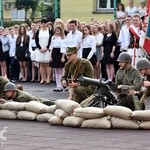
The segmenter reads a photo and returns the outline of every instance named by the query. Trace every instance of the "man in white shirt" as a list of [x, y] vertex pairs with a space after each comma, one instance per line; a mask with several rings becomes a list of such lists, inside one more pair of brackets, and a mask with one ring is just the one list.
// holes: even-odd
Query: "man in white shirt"
[[78, 25], [76, 20], [71, 20], [69, 23], [69, 29], [70, 31], [67, 35], [65, 41], [66, 39], [66, 43], [67, 47], [77, 47], [78, 51], [78, 56], [82, 55], [80, 54], [81, 52], [80, 51], [80, 47], [81, 43], [82, 33], [79, 31], [78, 31], [77, 27], [78, 29]]
[[142, 37], [142, 33], [140, 21], [141, 21], [140, 15], [137, 13], [133, 15], [132, 20], [132, 24], [129, 28], [130, 38], [130, 42], [128, 52], [129, 53], [131, 54], [132, 58], [133, 65], [136, 67], [136, 64], [138, 60], [144, 57], [145, 57], [145, 55], [144, 51], [140, 48], [140, 41]]
[[120, 51], [127, 51], [128, 49], [128, 47], [130, 43], [130, 39], [129, 28], [131, 24], [132, 17], [131, 16], [127, 16], [126, 19], [126, 24], [124, 27], [123, 25], [120, 31], [119, 38], [118, 39], [120, 43], [121, 41], [121, 47]]
[[134, 5], [134, 0], [129, 0], [129, 6], [126, 7], [125, 11], [128, 17], [129, 16], [133, 16], [134, 14], [138, 12], [138, 8], [135, 6]]
[[13, 83], [14, 82], [19, 79], [19, 64], [17, 59], [15, 59], [16, 47], [16, 43], [17, 35], [15, 33], [14, 28], [10, 27], [12, 28], [9, 28], [9, 30], [10, 34], [8, 38], [9, 38], [9, 48], [10, 46], [9, 55], [10, 59], [9, 63], [10, 69], [10, 79]]
[[140, 5], [142, 6], [138, 7], [138, 12], [140, 15], [140, 17], [142, 17], [146, 15], [146, 0], [140, 0]]

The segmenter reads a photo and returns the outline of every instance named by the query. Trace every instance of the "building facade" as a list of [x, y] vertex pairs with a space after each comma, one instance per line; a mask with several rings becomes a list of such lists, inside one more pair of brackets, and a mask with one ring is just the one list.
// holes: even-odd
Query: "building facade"
[[[103, 21], [107, 19], [114, 19], [114, 15], [113, 13], [114, 11], [113, 0], [62, 0], [60, 1], [60, 5], [61, 11], [60, 9], [61, 19], [67, 21], [65, 20], [72, 19], [79, 19], [80, 21], [89, 22], [90, 19], [92, 18], [96, 18], [97, 20], [101, 20]], [[128, 6], [128, 0], [116, 0], [118, 4], [120, 2], [121, 2], [125, 4], [125, 7]], [[140, 4], [140, 0], [134, 0], [134, 4], [137, 6], [141, 5]]]

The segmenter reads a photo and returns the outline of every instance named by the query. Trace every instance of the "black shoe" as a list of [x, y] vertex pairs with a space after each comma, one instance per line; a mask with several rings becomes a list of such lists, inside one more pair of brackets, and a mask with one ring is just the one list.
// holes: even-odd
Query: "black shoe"
[[64, 90], [61, 88], [56, 88], [52, 90], [55, 92], [62, 92]]

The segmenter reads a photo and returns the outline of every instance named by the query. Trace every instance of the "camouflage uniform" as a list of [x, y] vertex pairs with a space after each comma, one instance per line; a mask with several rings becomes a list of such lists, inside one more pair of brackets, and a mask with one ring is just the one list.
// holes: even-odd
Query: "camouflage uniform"
[[[72, 62], [68, 62], [65, 66], [65, 71], [63, 76], [62, 77], [62, 81], [65, 80], [67, 81], [68, 77], [70, 79], [77, 79], [82, 75], [86, 77], [88, 77], [93, 78], [94, 76], [93, 66], [92, 65], [89, 60], [82, 58], [78, 58], [76, 63], [74, 65]], [[75, 93], [73, 97], [73, 100], [79, 103], [84, 100], [88, 97], [94, 93], [95, 87], [90, 85], [80, 85], [75, 88], [74, 89], [74, 93]], [[78, 66], [79, 66], [80, 63], [80, 68], [78, 73], [76, 74]]]
[[15, 98], [11, 98], [13, 101], [22, 102], [37, 101], [38, 101], [47, 105], [53, 105], [54, 103], [48, 100], [41, 98], [39, 98], [28, 93], [23, 91], [17, 90], [16, 93], [17, 91], [16, 96]]
[[9, 79], [6, 78], [2, 76], [0, 76], [0, 98], [4, 98], [4, 94], [3, 93], [5, 84], [9, 82], [10, 82]]
[[130, 108], [132, 110], [134, 110], [133, 97], [133, 95], [129, 95], [126, 93], [130, 90], [132, 90], [139, 91], [141, 86], [142, 80], [142, 78], [140, 74], [135, 68], [131, 67], [130, 69], [125, 72], [125, 70], [123, 70], [119, 69], [116, 75], [115, 81], [118, 87], [118, 85], [124, 85], [121, 88], [120, 95], [119, 93], [118, 100], [118, 105], [124, 106]]

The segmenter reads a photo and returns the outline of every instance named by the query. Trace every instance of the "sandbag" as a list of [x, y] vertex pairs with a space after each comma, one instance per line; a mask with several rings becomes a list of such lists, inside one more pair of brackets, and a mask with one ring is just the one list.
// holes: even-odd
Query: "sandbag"
[[140, 124], [140, 128], [143, 129], [150, 129], [150, 121], [142, 121]]
[[68, 114], [72, 114], [74, 109], [80, 107], [81, 107], [80, 104], [74, 101], [66, 99], [59, 99], [55, 101], [56, 106], [61, 109], [62, 109], [68, 113]]
[[5, 119], [16, 119], [17, 118], [16, 111], [6, 110], [0, 110], [0, 118]]
[[107, 116], [105, 117], [104, 117], [96, 119], [91, 119], [83, 121], [82, 125], [81, 126], [81, 127], [86, 128], [104, 128], [108, 129], [112, 127], [111, 126], [110, 118], [111, 117]]
[[36, 113], [23, 110], [24, 111], [19, 111], [17, 115], [18, 119], [25, 120], [35, 120], [37, 115]]
[[78, 127], [80, 127], [82, 123], [84, 120], [83, 118], [79, 117], [71, 116], [67, 116], [69, 117], [66, 117], [63, 121], [64, 126]]
[[133, 111], [132, 116], [133, 119], [140, 121], [150, 121], [150, 110], [140, 110], [138, 111]]
[[27, 111], [34, 112], [38, 114], [45, 113], [47, 112], [48, 106], [37, 101], [31, 101], [26, 104], [26, 108], [25, 108]]
[[2, 105], [4, 104], [0, 104], [0, 109], [2, 109]]
[[133, 129], [139, 129], [139, 123], [137, 121], [133, 120], [128, 120], [120, 118], [113, 117], [111, 118], [112, 128], [118, 128]]
[[69, 114], [63, 110], [61, 109], [56, 109], [55, 113], [54, 111], [54, 115], [55, 115], [62, 119], [67, 118], [65, 117], [69, 116]]
[[57, 106], [55, 105], [50, 105], [52, 106], [48, 106], [46, 111], [47, 113], [51, 113], [54, 114], [55, 110], [56, 112]]
[[86, 119], [94, 119], [103, 117], [105, 114], [102, 108], [92, 107], [87, 107], [85, 108], [78, 108], [74, 109], [73, 115], [79, 117]]
[[38, 114], [37, 117], [37, 121], [44, 122], [46, 122], [55, 115], [48, 113], [44, 113], [42, 114]]
[[25, 110], [25, 107], [27, 103], [23, 102], [22, 103], [18, 102], [10, 101], [12, 102], [7, 102], [2, 105], [2, 109], [7, 110], [17, 110], [15, 111]]
[[132, 111], [132, 110], [126, 107], [120, 106], [114, 106], [110, 105], [108, 106], [103, 109], [106, 114], [112, 116], [112, 117], [116, 117], [124, 119], [128, 119], [126, 120], [131, 119]]
[[54, 116], [47, 121], [52, 125], [63, 125], [63, 120], [57, 116]]

